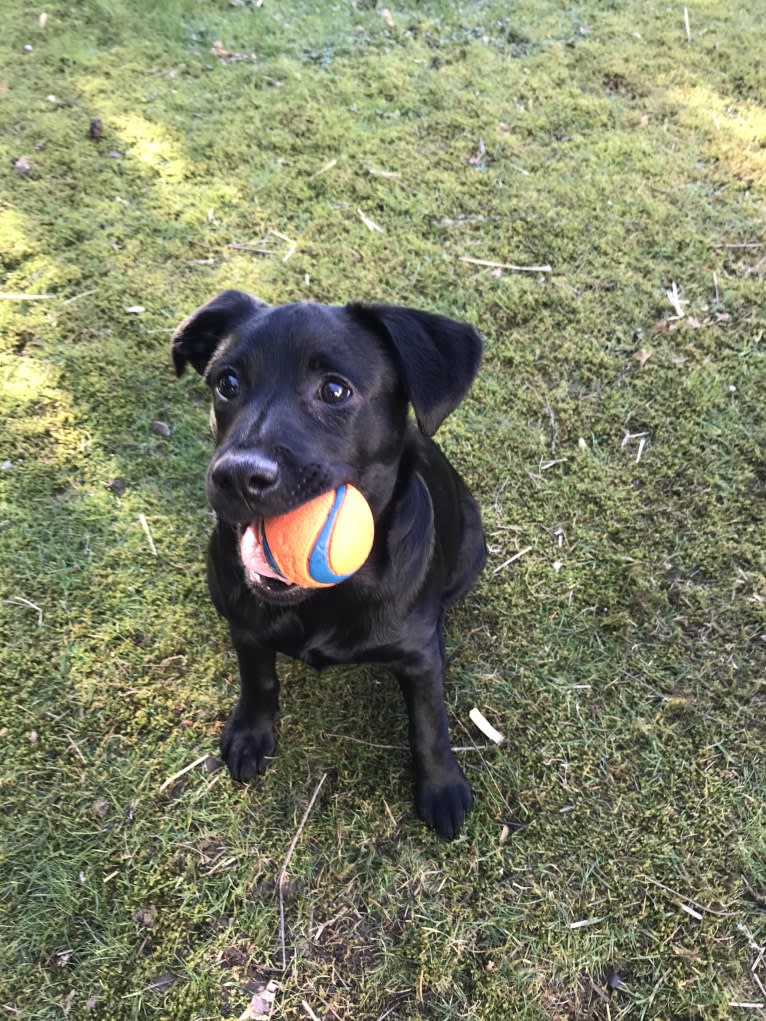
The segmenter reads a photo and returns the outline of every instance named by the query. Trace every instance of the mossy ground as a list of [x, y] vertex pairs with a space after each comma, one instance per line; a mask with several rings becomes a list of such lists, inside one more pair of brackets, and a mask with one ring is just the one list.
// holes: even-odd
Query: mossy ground
[[[15, 1018], [239, 1018], [260, 979], [278, 979], [273, 1018], [371, 1018], [754, 1018], [764, 1016], [766, 901], [764, 778], [765, 559], [764, 66], [758, 44], [766, 9], [705, 0], [683, 7], [660, 2], [411, 4], [338, 3], [64, 2], [41, 12], [2, 2], [0, 245], [4, 293], [45, 294], [45, 300], [0, 299], [2, 430], [0, 488], [2, 699], [0, 1009]], [[486, 337], [486, 363], [469, 399], [439, 434], [483, 505], [491, 558], [480, 584], [450, 620], [450, 711], [456, 744], [471, 744], [468, 710], [475, 704], [509, 737], [503, 748], [460, 753], [478, 800], [462, 838], [449, 846], [428, 835], [413, 818], [404, 714], [387, 674], [373, 669], [312, 672], [287, 662], [279, 759], [253, 790], [195, 768], [161, 793], [162, 781], [214, 747], [235, 690], [235, 659], [204, 592], [206, 397], [197, 379], [173, 380], [166, 351], [170, 328], [193, 308], [225, 285], [250, 289], [268, 301], [376, 299], [412, 304], [473, 321]], [[282, 969], [277, 877], [312, 791], [330, 773], [291, 860], [285, 903], [287, 970]], [[552, 267], [550, 273], [519, 273], [462, 262], [461, 257]], [[666, 293], [676, 284], [687, 316], [678, 320]], [[138, 517], [144, 514], [158, 553], [153, 555]], [[103, 121], [102, 138], [88, 137], [92, 117]], [[243, 60], [212, 55], [214, 41]]]

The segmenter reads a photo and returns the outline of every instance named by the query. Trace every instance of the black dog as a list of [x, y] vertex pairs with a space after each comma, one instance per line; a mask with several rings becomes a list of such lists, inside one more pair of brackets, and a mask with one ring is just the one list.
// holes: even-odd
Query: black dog
[[[373, 661], [388, 665], [396, 673], [406, 702], [415, 771], [416, 807], [423, 820], [445, 838], [455, 837], [472, 805], [472, 792], [451, 750], [443, 693], [444, 657], [442, 626], [446, 608], [469, 589], [484, 564], [485, 543], [478, 507], [462, 480], [430, 437], [465, 395], [481, 362], [481, 339], [471, 327], [442, 316], [394, 306], [351, 304], [341, 308], [302, 303], [270, 307], [241, 291], [226, 291], [192, 314], [175, 332], [171, 349], [178, 376], [189, 362], [207, 381], [213, 393], [212, 426], [218, 443], [207, 473], [206, 492], [217, 517], [208, 555], [208, 581], [213, 604], [228, 621], [239, 662], [240, 696], [223, 732], [220, 749], [235, 780], [248, 780], [264, 769], [274, 749], [279, 687], [274, 658], [278, 651], [320, 668], [328, 664]], [[243, 539], [258, 520], [280, 514], [344, 483], [351, 483], [366, 497], [375, 518], [375, 541], [367, 562], [356, 574], [332, 588], [306, 589], [269, 577]], [[418, 427], [408, 418], [408, 404], [413, 405]]]

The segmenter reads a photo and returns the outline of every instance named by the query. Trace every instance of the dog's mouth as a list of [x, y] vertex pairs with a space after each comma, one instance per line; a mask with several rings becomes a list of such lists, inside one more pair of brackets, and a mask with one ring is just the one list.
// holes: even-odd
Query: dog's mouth
[[292, 602], [309, 594], [311, 590], [287, 581], [274, 568], [266, 555], [261, 538], [262, 521], [257, 519], [244, 528], [241, 535], [239, 550], [247, 582], [254, 589], [271, 601], [276, 602]]

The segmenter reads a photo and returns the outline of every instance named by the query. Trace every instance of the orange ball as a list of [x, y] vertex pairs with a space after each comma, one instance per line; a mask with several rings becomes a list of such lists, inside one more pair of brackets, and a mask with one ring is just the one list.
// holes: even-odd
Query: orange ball
[[343, 581], [357, 571], [368, 558], [374, 539], [374, 523], [371, 510], [363, 495], [349, 483], [328, 492], [282, 515], [263, 520], [260, 531], [260, 539], [266, 559], [272, 568], [287, 581], [303, 587], [328, 587]]

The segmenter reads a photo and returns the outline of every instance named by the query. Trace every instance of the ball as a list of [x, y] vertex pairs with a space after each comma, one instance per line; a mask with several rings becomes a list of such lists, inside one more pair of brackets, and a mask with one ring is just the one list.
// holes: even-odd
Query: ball
[[303, 587], [321, 588], [337, 584], [354, 574], [367, 560], [374, 541], [374, 523], [371, 510], [363, 495], [349, 483], [327, 492], [285, 514], [266, 519], [261, 524], [260, 539], [265, 557], [272, 568], [287, 581]]

